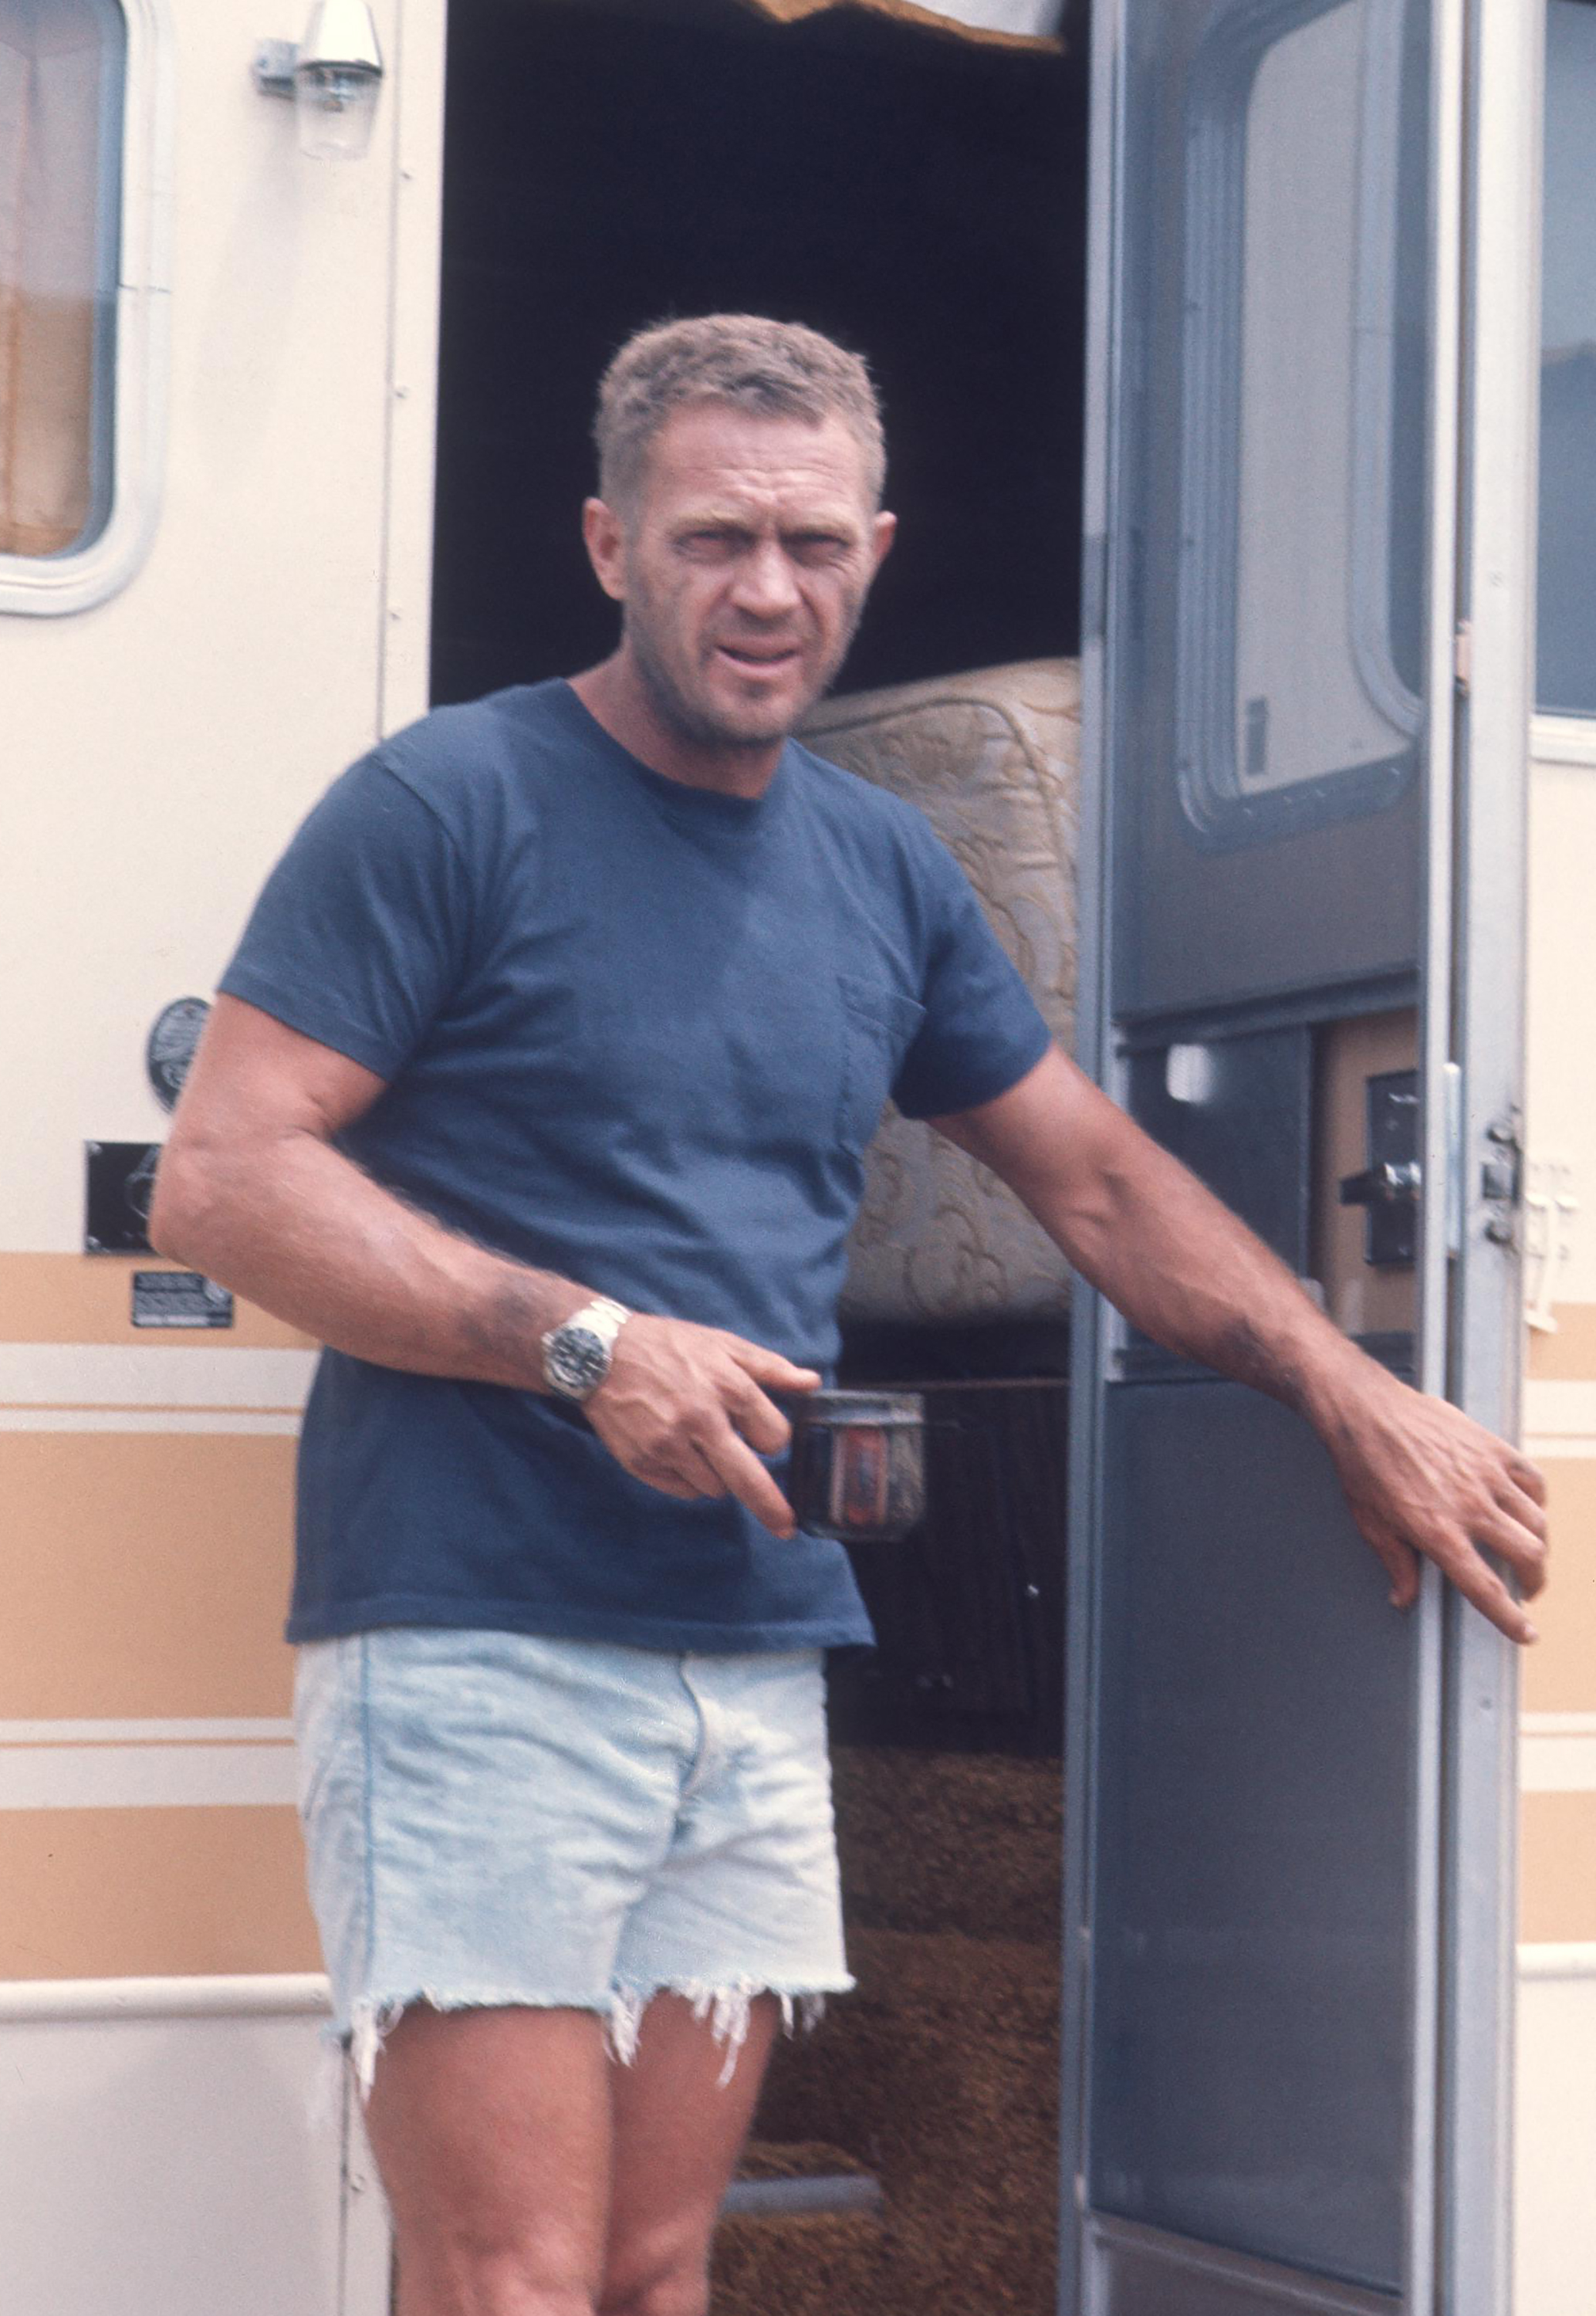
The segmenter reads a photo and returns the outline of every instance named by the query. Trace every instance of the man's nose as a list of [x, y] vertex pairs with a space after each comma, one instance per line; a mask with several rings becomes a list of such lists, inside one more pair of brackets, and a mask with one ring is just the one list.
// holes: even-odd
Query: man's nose
[[736, 605], [767, 620], [788, 611], [801, 600], [792, 563], [777, 540], [759, 541], [739, 560], [734, 592]]

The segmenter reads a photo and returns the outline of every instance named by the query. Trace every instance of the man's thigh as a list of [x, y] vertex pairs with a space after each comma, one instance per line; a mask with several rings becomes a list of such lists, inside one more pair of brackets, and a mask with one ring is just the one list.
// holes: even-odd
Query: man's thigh
[[407, 2010], [386, 2039], [368, 2111], [368, 2133], [393, 2212], [401, 2280], [400, 2316], [443, 2316], [543, 2295], [551, 2303], [627, 2311], [669, 2285], [681, 2306], [705, 2277], [717, 2213], [750, 2124], [781, 2010], [775, 1998], [758, 1998], [730, 2070], [724, 2044], [690, 2000], [666, 1992], [647, 2005], [631, 2063], [616, 2060], [593, 2013], [557, 2009]]
[[385, 2039], [367, 2110], [368, 2131], [393, 2214], [401, 2285], [400, 2316], [454, 2316], [457, 2311], [519, 2306], [536, 2294], [556, 2305], [596, 2303], [601, 2285], [609, 2209], [613, 2134], [608, 2057], [602, 2018], [589, 2011], [561, 2009], [478, 2009], [440, 2012], [420, 2003], [408, 2008]]
[[702, 2008], [676, 1994], [656, 1995], [643, 2016], [634, 2063], [612, 2065], [613, 2175], [605, 2273], [605, 2305], [625, 2312], [669, 2279], [685, 2288], [707, 2276], [710, 2246], [719, 2209], [750, 2125], [780, 2017], [777, 1999], [759, 1996], [751, 2002], [747, 2033], [729, 2069], [726, 2048]]

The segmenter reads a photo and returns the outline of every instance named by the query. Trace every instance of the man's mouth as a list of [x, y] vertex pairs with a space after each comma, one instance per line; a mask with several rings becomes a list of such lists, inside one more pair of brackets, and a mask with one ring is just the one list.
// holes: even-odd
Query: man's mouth
[[775, 672], [794, 664], [802, 655], [797, 645], [775, 646], [771, 645], [746, 646], [720, 643], [715, 647], [716, 653], [740, 670], [759, 673]]

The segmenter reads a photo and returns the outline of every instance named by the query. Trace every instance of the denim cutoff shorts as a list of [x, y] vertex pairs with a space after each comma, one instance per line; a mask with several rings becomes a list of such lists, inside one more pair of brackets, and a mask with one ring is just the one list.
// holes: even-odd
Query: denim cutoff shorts
[[844, 1955], [820, 1652], [692, 1655], [483, 1629], [389, 1627], [299, 1646], [294, 1713], [310, 1893], [332, 1984], [334, 2033], [350, 2051], [362, 2093], [369, 2090], [381, 2037], [406, 2007], [579, 2007], [603, 2016], [616, 2057], [629, 2060], [647, 2000], [666, 1989], [687, 1996], [726, 2046], [729, 2078], [756, 1994], [776, 1994], [790, 2028], [795, 2005], [811, 2020], [827, 1993], [852, 1987]]

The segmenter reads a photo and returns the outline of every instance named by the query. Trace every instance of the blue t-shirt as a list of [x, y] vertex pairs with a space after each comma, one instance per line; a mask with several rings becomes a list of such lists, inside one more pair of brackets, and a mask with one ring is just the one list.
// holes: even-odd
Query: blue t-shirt
[[[1038, 1062], [1049, 1033], [956, 864], [913, 807], [789, 742], [767, 791], [752, 802], [681, 785], [634, 760], [557, 681], [436, 711], [354, 764], [312, 812], [270, 878], [220, 987], [379, 1074], [386, 1089], [341, 1144], [372, 1177], [478, 1243], [642, 1310], [716, 1325], [825, 1370], [838, 1350], [835, 1312], [865, 1151], [889, 1091], [911, 1117], [955, 1112], [997, 1097]], [[869, 1626], [841, 1547], [820, 1538], [775, 1539], [734, 1501], [678, 1501], [627, 1474], [570, 1405], [503, 1386], [417, 1376], [327, 1350], [320, 1361], [300, 1443], [297, 1575], [288, 1635], [298, 1641], [392, 1624], [481, 1626], [676, 1650], [799, 1649], [869, 1640]]]

